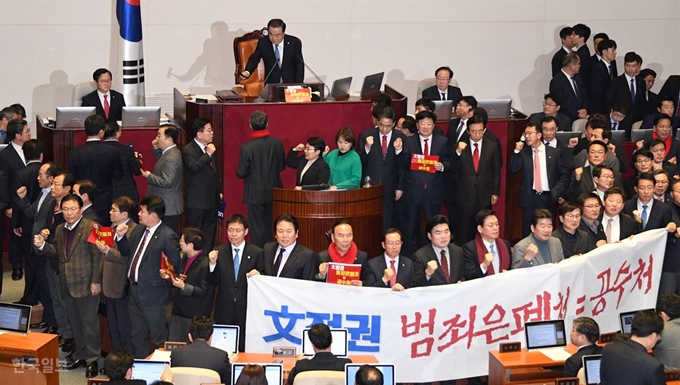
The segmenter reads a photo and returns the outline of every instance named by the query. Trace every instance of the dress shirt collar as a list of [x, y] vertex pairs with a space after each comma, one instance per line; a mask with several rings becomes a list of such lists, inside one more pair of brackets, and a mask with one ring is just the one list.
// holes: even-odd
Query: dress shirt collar
[[194, 139], [194, 140], [199, 147], [204, 153], [205, 151], [205, 147], [207, 146], [203, 144], [195, 138]]
[[164, 154], [168, 151], [174, 147], [177, 147], [176, 144], [174, 144], [172, 145], [164, 150], [163, 149], [162, 154]]
[[65, 222], [64, 225], [66, 229], [66, 230], [71, 231], [77, 227], [79, 223], [82, 219], [83, 218], [82, 215], [81, 216], [72, 226]]

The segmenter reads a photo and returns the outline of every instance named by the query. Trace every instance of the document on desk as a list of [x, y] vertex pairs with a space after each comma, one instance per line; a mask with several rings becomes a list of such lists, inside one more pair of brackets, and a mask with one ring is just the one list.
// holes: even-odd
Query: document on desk
[[564, 348], [560, 347], [556, 347], [558, 348], [553, 348], [537, 349], [537, 351], [543, 354], [549, 358], [554, 361], [566, 361], [571, 355], [571, 353], [567, 352]]
[[171, 351], [167, 351], [156, 349], [153, 353], [149, 360], [154, 361], [163, 361], [170, 362], [171, 360]]

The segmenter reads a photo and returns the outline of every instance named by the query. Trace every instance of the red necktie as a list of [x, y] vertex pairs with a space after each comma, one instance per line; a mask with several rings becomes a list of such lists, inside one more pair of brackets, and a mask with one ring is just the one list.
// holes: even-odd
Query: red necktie
[[[424, 141], [424, 150], [423, 154], [427, 156], [428, 154], [429, 156], [429, 151], [428, 140], [430, 139], [423, 139]], [[424, 185], [424, 189], [427, 189], [427, 184], [425, 181]]]
[[106, 118], [108, 119], [109, 117], [110, 106], [108, 100], [108, 95], [103, 95], [104, 99], [104, 105], [103, 105]]
[[472, 159], [473, 157], [473, 163], [475, 171], [476, 172], [478, 172], [479, 162], [479, 154], [478, 143], [474, 143], [474, 149]]
[[450, 273], [449, 266], [445, 251], [441, 249], [441, 268], [444, 274], [447, 283], [451, 282], [450, 281]]
[[387, 149], [387, 139], [386, 135], [382, 135], [382, 140], [381, 145], [382, 153], [383, 157], [385, 157]]
[[543, 191], [542, 185], [541, 182], [541, 173], [539, 156], [539, 152], [538, 148], [534, 150], [535, 155], [534, 158], [534, 181], [535, 191], [539, 192]]
[[60, 204], [57, 202], [54, 207], [52, 220], [52, 224], [54, 224], [55, 220], [55, 216], [58, 215], [58, 214], [60, 210]]
[[130, 270], [129, 277], [129, 281], [133, 284], [137, 282], [136, 272], [137, 266], [141, 257], [143, 250], [149, 234], [151, 232], [147, 228], [137, 251], [133, 259]]
[[390, 269], [392, 270], [393, 274], [391, 278], [390, 279], [390, 287], [394, 287], [394, 286], [396, 283], [397, 274], [395, 268], [395, 262], [394, 260], [390, 260]]

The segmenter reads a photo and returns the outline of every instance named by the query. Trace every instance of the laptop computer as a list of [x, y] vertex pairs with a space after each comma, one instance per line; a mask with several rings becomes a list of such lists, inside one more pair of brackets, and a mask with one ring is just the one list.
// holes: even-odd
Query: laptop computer
[[6, 332], [26, 335], [29, 331], [32, 312], [32, 307], [28, 305], [17, 304], [13, 303], [0, 302], [0, 332]]
[[362, 97], [373, 93], [380, 92], [383, 79], [384, 75], [384, 71], [380, 73], [378, 73], [366, 76], [364, 79], [360, 94]]
[[616, 141], [614, 142], [620, 143], [624, 141], [625, 137], [625, 130], [614, 130], [616, 131], [611, 131], [612, 136], [611, 140]]
[[331, 90], [331, 97], [335, 99], [349, 95], [350, 88], [353, 77], [350, 76], [345, 78], [339, 79], [334, 80]]
[[438, 121], [450, 121], [452, 115], [453, 101], [445, 100], [447, 101], [437, 100], [438, 101], [433, 101], [435, 105], [435, 109], [434, 112], [436, 116]]
[[[267, 385], [283, 385], [283, 364], [261, 363], [249, 363], [252, 365], [259, 365], [263, 367], [265, 371], [265, 375], [267, 380]], [[236, 384], [239, 377], [245, 366], [249, 364], [245, 363], [234, 363], [232, 366], [232, 384]]]
[[160, 106], [142, 107], [131, 107], [127, 106], [122, 108], [122, 127], [151, 127], [160, 125], [160, 118], [161, 108]]
[[484, 108], [486, 110], [489, 119], [505, 119], [509, 118], [511, 114], [512, 99], [493, 99], [491, 100], [478, 100], [478, 107]]
[[225, 351], [228, 353], [238, 353], [239, 341], [240, 327], [236, 325], [213, 325], [213, 333], [211, 342], [211, 346]]
[[646, 141], [650, 141], [652, 138], [653, 129], [640, 129], [638, 130], [632, 130], [631, 133], [631, 140], [632, 142], [636, 142], [640, 140]]
[[[371, 364], [375, 367], [383, 374], [383, 385], [396, 385], [395, 368], [395, 364], [390, 364], [381, 363], [377, 364]], [[354, 385], [355, 383], [356, 374], [361, 366], [365, 364], [345, 364], [345, 385]]]
[[527, 350], [536, 349], [540, 349], [556, 347], [565, 347], [567, 343], [564, 320], [552, 320], [548, 321], [526, 322], [524, 326], [525, 328], [526, 344]]
[[570, 139], [573, 138], [580, 138], [581, 134], [580, 132], [566, 131], [560, 131], [556, 132], [556, 137], [560, 142], [564, 144], [568, 144]]
[[56, 107], [56, 128], [83, 128], [86, 118], [95, 114], [96, 108], [94, 107]]
[[619, 313], [620, 325], [621, 333], [631, 334], [632, 320], [635, 314], [640, 311], [654, 311], [654, 309], [641, 309], [639, 310], [630, 311], [626, 312]]
[[[348, 329], [330, 329], [332, 337], [331, 351], [335, 356], [342, 357], [346, 357], [348, 354]], [[309, 339], [309, 329], [304, 329], [302, 337], [303, 342], [302, 345], [302, 353], [306, 356], [313, 356], [314, 354], [313, 345]]]
[[582, 357], [582, 362], [585, 374], [586, 384], [600, 384], [600, 372], [601, 354], [597, 354], [595, 355], [586, 355]]
[[170, 362], [160, 361], [156, 361], [141, 359], [135, 359], [133, 363], [132, 370], [132, 379], [145, 380], [147, 384], [150, 384], [161, 379], [161, 375], [165, 367]]

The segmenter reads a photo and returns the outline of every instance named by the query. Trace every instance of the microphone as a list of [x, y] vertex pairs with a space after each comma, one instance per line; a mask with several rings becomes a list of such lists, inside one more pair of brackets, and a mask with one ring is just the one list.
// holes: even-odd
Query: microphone
[[278, 67], [278, 63], [274, 66], [273, 66], [265, 78], [263, 82], [263, 88], [258, 97], [252, 102], [257, 103], [263, 103], [269, 99], [269, 87], [267, 87], [267, 81], [270, 76], [275, 68]]
[[326, 99], [325, 97], [324, 101], [335, 101], [335, 100], [330, 94], [330, 89], [327, 85], [310, 67], [303, 61], [302, 62], [306, 69], [307, 69], [313, 74], [317, 81], [323, 84], [325, 90], [328, 90], [326, 94]]

